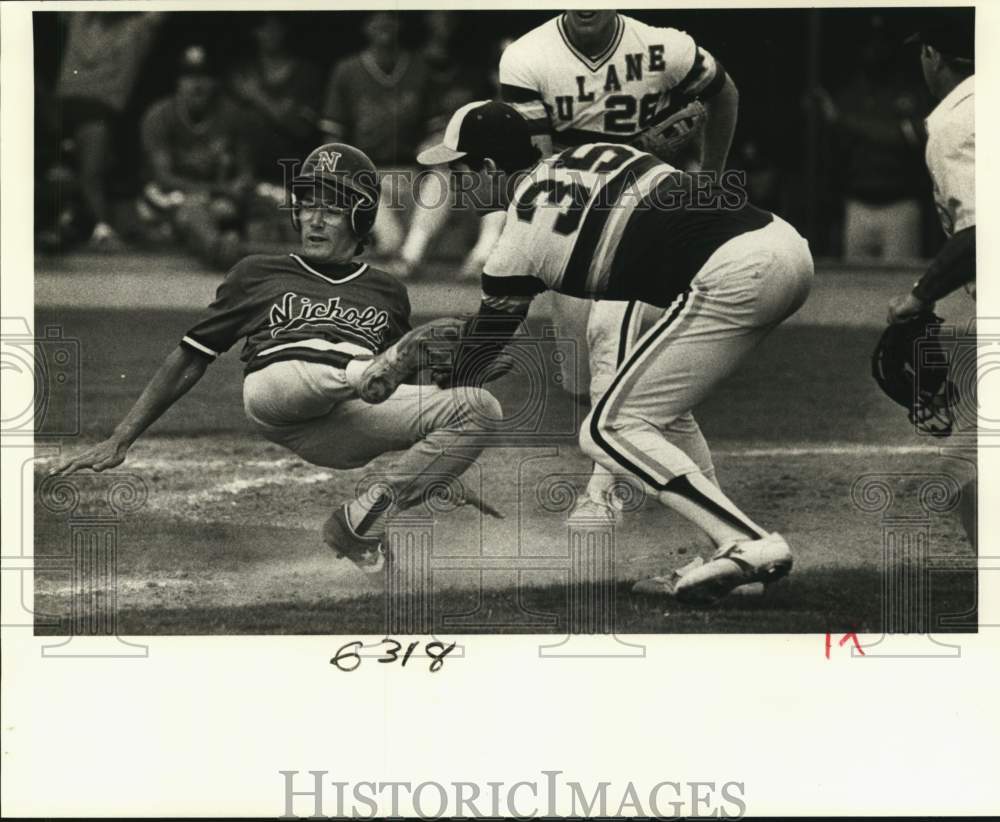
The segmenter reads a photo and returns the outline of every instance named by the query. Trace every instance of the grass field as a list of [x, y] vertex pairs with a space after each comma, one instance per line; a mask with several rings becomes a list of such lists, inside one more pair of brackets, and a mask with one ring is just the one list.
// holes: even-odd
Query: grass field
[[[670, 570], [709, 549], [690, 525], [648, 500], [614, 532], [614, 583], [603, 588], [572, 565], [563, 513], [544, 503], [543, 489], [562, 479], [581, 489], [590, 469], [568, 434], [585, 411], [552, 384], [546, 394], [542, 431], [498, 440], [463, 479], [506, 515], [498, 521], [467, 507], [434, 516], [430, 568], [424, 568], [424, 598], [388, 597], [346, 561], [334, 560], [316, 533], [330, 509], [389, 456], [357, 471], [336, 472], [315, 468], [253, 434], [242, 414], [240, 364], [233, 353], [213, 365], [205, 379], [142, 438], [118, 472], [133, 474], [149, 493], [145, 504], [117, 526], [117, 630], [129, 634], [277, 633], [383, 633], [387, 616], [425, 608], [423, 625], [443, 634], [498, 632], [562, 633], [579, 624], [580, 604], [596, 597], [618, 633], [881, 631], [883, 616], [882, 520], [852, 504], [851, 487], [864, 475], [884, 474], [897, 499], [894, 513], [917, 514], [920, 478], [943, 470], [960, 477], [957, 461], [939, 458], [934, 443], [914, 435], [902, 411], [881, 395], [868, 375], [868, 359], [888, 296], [913, 278], [905, 274], [823, 274], [804, 312], [770, 336], [750, 361], [696, 412], [714, 452], [722, 486], [757, 521], [786, 535], [796, 554], [794, 573], [761, 598], [735, 597], [713, 609], [689, 609], [669, 600], [631, 596], [632, 580]], [[128, 408], [157, 364], [199, 313], [175, 293], [160, 309], [66, 305], [51, 274], [35, 317], [36, 330], [54, 324], [79, 342], [81, 373], [79, 388], [81, 435], [61, 442], [71, 450], [106, 433]], [[35, 572], [36, 632], [66, 633], [73, 594], [69, 568], [46, 569]], [[970, 572], [930, 575], [926, 628], [939, 629], [945, 615], [975, 611], [975, 575]], [[67, 555], [74, 525], [68, 514], [35, 505], [35, 556]], [[955, 514], [942, 512], [925, 520], [932, 555], [961, 558], [970, 552]], [[523, 387], [510, 375], [494, 385], [507, 413], [521, 404]], [[87, 476], [78, 481], [83, 508], [104, 491], [107, 480]], [[430, 529], [425, 522], [399, 525], [399, 534]], [[426, 320], [428, 288], [413, 302]], [[955, 302], [956, 320], [967, 317], [972, 309]], [[47, 463], [43, 459], [36, 469], [39, 483]]]

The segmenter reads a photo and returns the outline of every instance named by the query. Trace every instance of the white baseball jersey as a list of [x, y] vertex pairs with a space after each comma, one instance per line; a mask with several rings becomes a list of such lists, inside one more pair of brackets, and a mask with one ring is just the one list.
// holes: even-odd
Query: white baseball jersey
[[537, 27], [507, 47], [500, 58], [499, 73], [502, 100], [515, 106], [540, 134], [551, 131], [557, 148], [591, 142], [627, 142], [645, 128], [660, 109], [678, 108], [694, 97], [706, 99], [722, 88], [726, 74], [709, 53], [698, 46], [688, 34], [673, 28], [658, 28], [619, 14], [614, 35], [603, 53], [589, 58], [571, 43], [560, 16]]
[[943, 99], [926, 120], [928, 139], [926, 149], [926, 162], [933, 181], [935, 202], [944, 231], [950, 237], [957, 232], [975, 225], [975, 155], [974, 76], [970, 76], [959, 84]]
[[514, 310], [545, 289], [579, 297], [618, 300], [637, 299], [664, 307], [685, 289], [707, 258], [728, 239], [771, 223], [772, 215], [749, 204], [738, 190], [697, 183], [691, 176], [632, 146], [599, 142], [567, 149], [540, 162], [516, 187], [508, 212], [503, 234], [484, 265], [483, 282], [484, 300], [495, 309]]

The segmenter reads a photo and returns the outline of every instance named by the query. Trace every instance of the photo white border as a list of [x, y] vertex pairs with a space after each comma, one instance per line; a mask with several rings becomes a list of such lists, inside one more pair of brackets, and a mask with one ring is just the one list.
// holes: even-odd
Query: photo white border
[[[566, 778], [593, 785], [603, 780], [649, 787], [664, 780], [742, 781], [749, 814], [977, 814], [1000, 811], [991, 747], [999, 737], [1000, 628], [955, 637], [963, 652], [957, 660], [861, 660], [841, 654], [825, 660], [822, 636], [691, 635], [642, 637], [646, 659], [539, 659], [536, 646], [552, 637], [478, 636], [466, 640], [466, 655], [432, 676], [421, 666], [362, 665], [354, 674], [339, 673], [327, 663], [343, 639], [329, 637], [128, 638], [150, 646], [148, 659], [54, 659], [41, 657], [40, 647], [53, 641], [25, 629], [3, 628], [2, 779], [4, 813], [12, 815], [279, 815], [284, 811], [282, 770], [327, 770], [330, 780], [507, 781], [541, 778], [542, 770], [562, 770]], [[293, 10], [404, 9], [451, 5], [380, 3], [3, 2], [0, 27], [3, 88], [0, 97], [0, 239], [3, 316], [33, 317], [32, 183], [33, 121], [31, 12], [117, 9], [131, 4], [145, 11]], [[1000, 3], [979, 2], [977, 23], [977, 142], [988, 148], [1000, 143], [991, 89], [997, 82]], [[3, 447], [3, 555], [33, 545], [31, 506], [21, 495], [23, 449]], [[979, 232], [978, 313], [1000, 318], [997, 234]], [[998, 222], [997, 152], [986, 150], [977, 159], [978, 218], [988, 225]], [[998, 511], [987, 503], [980, 508], [980, 555], [1000, 556]], [[982, 448], [979, 463], [981, 500], [998, 499], [998, 451]], [[1000, 574], [980, 575], [980, 614], [1000, 614]], [[996, 376], [982, 384], [979, 397], [985, 419], [1000, 419]], [[750, 7], [756, 3], [675, 3], [672, 8]], [[490, 2], [474, 8], [540, 9], [539, 4]], [[628, 8], [662, 8], [661, 4], [634, 2]]]

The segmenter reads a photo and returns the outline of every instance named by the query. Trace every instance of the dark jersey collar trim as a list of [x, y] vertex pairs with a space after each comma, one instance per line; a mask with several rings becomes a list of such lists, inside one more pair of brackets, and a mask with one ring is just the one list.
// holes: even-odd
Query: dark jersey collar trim
[[318, 270], [310, 265], [298, 255], [294, 253], [289, 253], [289, 257], [296, 261], [301, 268], [308, 273], [316, 276], [332, 284], [342, 284], [361, 276], [368, 268], [367, 263], [355, 263], [355, 268], [348, 271], [345, 275], [338, 272], [333, 272], [326, 274]]
[[571, 53], [592, 72], [597, 71], [613, 56], [621, 41], [624, 31], [624, 23], [620, 15], [616, 15], [616, 31], [607, 48], [594, 58], [590, 58], [577, 49], [572, 43], [564, 28], [562, 14], [557, 19], [556, 23], [558, 31], [564, 43]]

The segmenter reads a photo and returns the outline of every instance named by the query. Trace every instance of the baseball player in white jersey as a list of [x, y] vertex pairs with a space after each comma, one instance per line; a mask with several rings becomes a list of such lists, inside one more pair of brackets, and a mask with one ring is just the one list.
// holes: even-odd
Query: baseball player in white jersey
[[[501, 97], [524, 116], [544, 154], [583, 143], [603, 141], [635, 144], [679, 168], [722, 171], [735, 128], [738, 94], [725, 69], [684, 31], [651, 26], [615, 11], [568, 11], [532, 30], [504, 49], [499, 66]], [[607, 388], [615, 371], [638, 332], [660, 316], [662, 309], [613, 301], [590, 302], [556, 294], [553, 300], [554, 314], [563, 335], [587, 342], [590, 402], [594, 404]], [[618, 507], [611, 491], [614, 477], [597, 464], [587, 490], [572, 516], [618, 518]], [[568, 356], [563, 372], [562, 387], [581, 396], [587, 392], [586, 372]], [[692, 417], [676, 427], [683, 430], [684, 447], [709, 460], [697, 424]], [[703, 472], [714, 478], [711, 461], [700, 462]]]
[[334, 143], [319, 147], [306, 159], [292, 184], [292, 220], [302, 239], [300, 253], [248, 256], [227, 274], [205, 315], [183, 337], [111, 437], [56, 467], [52, 473], [68, 474], [87, 468], [99, 471], [121, 464], [133, 442], [204, 375], [209, 363], [244, 337], [244, 408], [259, 433], [317, 466], [355, 469], [392, 450], [405, 452], [379, 481], [333, 512], [323, 528], [323, 538], [336, 555], [346, 557], [370, 574], [381, 570], [385, 558], [380, 534], [385, 515], [421, 502], [426, 491], [461, 475], [475, 460], [483, 447], [473, 439], [501, 418], [500, 405], [487, 390], [444, 390], [432, 385], [401, 385], [377, 408], [359, 399], [355, 387], [374, 357], [410, 330], [407, 288], [392, 276], [353, 258], [363, 250], [375, 220], [380, 192], [376, 170], [367, 156], [352, 146]]
[[[947, 240], [910, 293], [896, 297], [889, 303], [888, 322], [902, 322], [934, 310], [935, 302], [963, 286], [974, 296], [976, 272], [975, 141], [974, 9], [970, 8], [937, 9], [928, 13], [927, 26], [907, 41], [921, 43], [921, 64], [928, 89], [940, 102], [927, 118], [926, 162], [933, 184], [935, 203]], [[972, 545], [976, 546], [976, 508], [977, 482], [974, 478], [965, 483], [960, 503], [963, 523]], [[965, 391], [964, 399], [974, 404], [974, 391]], [[975, 407], [962, 417], [976, 419]], [[973, 444], [967, 460], [974, 462], [976, 456]]]
[[[703, 530], [718, 548], [711, 560], [678, 577], [643, 581], [648, 586], [690, 602], [713, 602], [741, 584], [772, 581], [790, 571], [791, 549], [779, 534], [767, 532], [740, 510], [702, 470], [696, 457], [677, 445], [671, 431], [772, 329], [802, 306], [812, 283], [813, 265], [806, 241], [783, 220], [746, 202], [742, 192], [706, 185], [635, 147], [611, 143], [584, 144], [540, 161], [540, 152], [532, 144], [529, 124], [510, 106], [497, 101], [465, 105], [452, 116], [443, 143], [418, 155], [421, 164], [448, 163], [481, 212], [507, 211], [504, 232], [484, 268], [480, 312], [463, 325], [448, 378], [452, 385], [478, 386], [521, 323], [534, 296], [548, 290], [592, 300], [642, 301], [665, 310], [661, 318], [635, 342], [583, 425], [579, 441], [584, 451], [611, 473], [625, 473]], [[369, 367], [365, 374], [385, 393], [420, 362], [413, 352], [429, 331], [422, 327], [407, 334]]]

